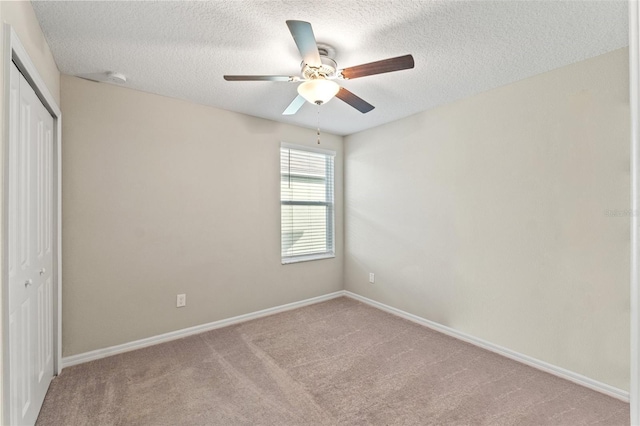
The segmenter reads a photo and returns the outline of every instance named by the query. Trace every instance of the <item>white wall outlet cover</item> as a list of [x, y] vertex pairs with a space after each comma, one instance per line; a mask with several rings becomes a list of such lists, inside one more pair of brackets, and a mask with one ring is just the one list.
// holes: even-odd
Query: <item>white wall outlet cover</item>
[[370, 283], [374, 283], [375, 281], [375, 274], [373, 273], [369, 273], [369, 281]]
[[178, 307], [182, 307], [186, 306], [186, 294], [178, 294], [177, 297], [177, 301], [176, 306]]

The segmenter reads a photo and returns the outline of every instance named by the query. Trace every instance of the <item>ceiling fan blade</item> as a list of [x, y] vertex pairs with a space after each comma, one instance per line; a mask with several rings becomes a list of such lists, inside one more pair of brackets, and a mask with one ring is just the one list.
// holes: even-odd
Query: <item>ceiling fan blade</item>
[[272, 75], [223, 75], [224, 79], [228, 81], [278, 81], [289, 82], [298, 81], [301, 79], [296, 76]]
[[341, 87], [336, 96], [338, 98], [358, 110], [362, 113], [366, 113], [374, 109], [375, 107], [354, 94], [346, 89]]
[[291, 20], [287, 20], [286, 23], [302, 56], [304, 62], [309, 65], [315, 67], [322, 65], [319, 54], [315, 37], [310, 23], [303, 21]]
[[296, 114], [296, 113], [306, 101], [302, 96], [298, 95], [290, 104], [285, 110], [282, 114], [283, 115], [292, 115]]
[[346, 68], [341, 71], [342, 76], [347, 79], [352, 79], [372, 75], [408, 69], [414, 68], [415, 63], [411, 54], [397, 57], [364, 64], [357, 66]]

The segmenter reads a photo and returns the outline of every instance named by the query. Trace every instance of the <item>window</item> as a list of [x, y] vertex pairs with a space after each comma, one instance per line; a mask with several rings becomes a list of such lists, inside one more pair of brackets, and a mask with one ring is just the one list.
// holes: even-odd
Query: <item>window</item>
[[283, 264], [331, 257], [335, 256], [334, 249], [334, 152], [291, 145], [282, 144], [281, 149], [281, 255]]

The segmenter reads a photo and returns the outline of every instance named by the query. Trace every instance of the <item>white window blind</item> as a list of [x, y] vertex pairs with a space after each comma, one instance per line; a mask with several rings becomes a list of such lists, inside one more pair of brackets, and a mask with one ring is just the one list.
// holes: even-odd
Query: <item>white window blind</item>
[[281, 150], [281, 249], [282, 263], [286, 263], [334, 256], [334, 153], [315, 150], [306, 150], [302, 148], [293, 148], [282, 145]]

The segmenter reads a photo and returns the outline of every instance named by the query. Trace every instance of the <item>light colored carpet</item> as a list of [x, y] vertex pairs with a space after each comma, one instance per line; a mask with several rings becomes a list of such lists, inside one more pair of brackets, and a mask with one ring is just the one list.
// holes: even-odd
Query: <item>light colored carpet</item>
[[629, 425], [629, 405], [412, 323], [347, 298], [341, 298], [65, 369], [52, 383], [37, 423], [41, 425], [590, 425]]

